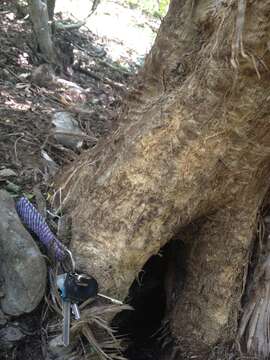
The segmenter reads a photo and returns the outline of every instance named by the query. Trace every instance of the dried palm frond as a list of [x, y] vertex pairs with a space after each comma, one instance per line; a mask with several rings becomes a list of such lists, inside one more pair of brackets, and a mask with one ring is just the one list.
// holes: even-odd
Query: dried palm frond
[[[89, 299], [80, 305], [80, 320], [76, 320], [72, 321], [70, 331], [71, 343], [68, 356], [68, 360], [74, 357], [74, 359], [78, 358], [79, 353], [83, 353], [85, 359], [120, 360], [125, 360], [122, 354], [122, 339], [115, 335], [115, 330], [110, 326], [110, 322], [116, 314], [124, 310], [133, 310], [129, 305], [109, 304], [100, 303], [94, 299]], [[58, 315], [62, 316], [62, 302], [56, 283], [57, 268], [50, 270], [49, 276], [50, 290], [50, 298], [46, 298], [46, 301], [50, 309], [51, 309]], [[59, 319], [54, 318], [47, 327], [47, 331], [55, 340], [55, 344], [58, 344], [58, 339], [61, 344], [61, 336], [62, 326]], [[85, 342], [81, 341], [83, 337], [87, 341]]]
[[110, 319], [118, 313], [124, 310], [131, 310], [132, 308], [127, 305], [101, 305], [99, 306], [95, 306], [82, 310], [81, 316], [81, 320], [74, 322], [71, 328], [71, 336], [82, 335], [87, 339], [89, 346], [92, 351], [87, 354], [86, 353], [87, 359], [93, 359], [93, 353], [97, 355], [99, 359], [106, 360], [125, 360], [122, 354], [122, 350], [121, 339], [115, 335], [115, 332], [109, 324], [108, 319]]
[[[103, 305], [105, 304], [85, 307], [82, 303], [81, 316], [81, 320], [72, 320], [70, 331], [71, 343], [68, 348], [63, 348], [63, 352], [68, 354], [67, 359], [74, 357], [75, 360], [83, 353], [85, 359], [93, 360], [97, 359], [106, 360], [125, 360], [125, 357], [122, 355], [124, 338], [122, 338], [116, 335], [116, 331], [110, 325], [111, 319], [118, 313], [124, 310], [131, 310], [132, 308], [127, 305]], [[62, 338], [61, 334], [62, 330], [62, 326], [60, 320], [54, 318], [47, 327], [46, 330], [51, 338], [53, 338], [52, 348], [57, 348], [57, 352], [62, 346]]]
[[260, 273], [258, 274], [257, 279], [255, 279], [251, 297], [244, 310], [244, 313], [241, 320], [239, 328], [239, 337], [246, 345], [246, 351], [250, 354], [257, 356], [261, 359], [269, 359], [270, 353], [270, 255], [268, 255], [261, 267]]

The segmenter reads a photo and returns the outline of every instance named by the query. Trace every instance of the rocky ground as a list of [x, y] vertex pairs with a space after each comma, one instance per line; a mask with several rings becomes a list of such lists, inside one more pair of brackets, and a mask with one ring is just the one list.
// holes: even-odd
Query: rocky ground
[[[48, 316], [48, 307], [44, 299], [46, 292], [46, 268], [45, 261], [36, 243], [22, 225], [16, 213], [14, 202], [19, 196], [24, 195], [30, 200], [46, 215], [47, 204], [50, 196], [50, 188], [53, 175], [64, 165], [74, 160], [80, 152], [95, 145], [99, 138], [107, 135], [117, 129], [117, 117], [120, 105], [135, 73], [142, 63], [144, 55], [149, 49], [154, 38], [158, 24], [157, 20], [148, 17], [137, 10], [132, 10], [118, 2], [104, 1], [93, 16], [89, 17], [82, 28], [71, 30], [57, 30], [55, 34], [56, 43], [67, 55], [66, 72], [59, 75], [44, 65], [40, 67], [40, 57], [34, 45], [29, 17], [16, 11], [15, 1], [2, 1], [0, 5], [0, 41], [1, 45], [0, 64], [0, 237], [0, 305], [0, 359], [49, 359], [46, 354], [44, 342], [47, 338], [47, 331], [44, 324]], [[72, 21], [85, 20], [86, 8], [73, 1], [58, 1], [57, 19], [66, 23]], [[51, 217], [51, 226], [55, 225]]]

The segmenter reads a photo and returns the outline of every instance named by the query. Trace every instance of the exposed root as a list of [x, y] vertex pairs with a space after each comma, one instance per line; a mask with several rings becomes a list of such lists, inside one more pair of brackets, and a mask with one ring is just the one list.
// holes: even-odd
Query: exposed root
[[231, 63], [234, 68], [237, 69], [239, 65], [238, 58], [240, 53], [243, 58], [248, 58], [248, 55], [245, 53], [243, 43], [243, 34], [245, 18], [246, 6], [246, 0], [238, 0], [238, 9], [236, 21], [235, 38], [233, 42], [232, 41], [232, 46]]
[[[254, 283], [249, 301], [246, 306], [240, 323], [238, 335], [242, 342], [246, 344], [246, 349], [243, 349], [248, 353], [257, 356], [261, 359], [268, 359], [270, 354], [270, 277], [270, 255], [268, 255], [259, 268], [253, 282]], [[268, 244], [270, 239], [268, 235]]]

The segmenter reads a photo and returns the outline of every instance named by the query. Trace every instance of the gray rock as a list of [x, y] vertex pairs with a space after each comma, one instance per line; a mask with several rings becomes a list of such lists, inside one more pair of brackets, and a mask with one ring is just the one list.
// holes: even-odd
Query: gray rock
[[55, 79], [55, 75], [51, 65], [47, 64], [43, 64], [33, 70], [31, 77], [31, 81], [35, 84], [41, 87], [51, 88], [55, 88], [55, 83], [54, 85]]
[[53, 159], [43, 150], [41, 150], [41, 153], [42, 161], [44, 165], [46, 174], [47, 174], [50, 176], [54, 176], [57, 172], [59, 168], [59, 167]]
[[24, 313], [28, 313], [35, 309], [44, 295], [46, 284], [46, 266], [45, 261], [41, 254], [37, 245], [22, 224], [17, 214], [14, 202], [11, 196], [5, 190], [0, 190], [0, 274], [3, 279], [2, 289], [5, 296], [0, 299], [0, 305], [5, 314], [17, 316]]
[[53, 130], [55, 139], [62, 145], [73, 150], [82, 148], [83, 143], [83, 138], [85, 134], [80, 130], [78, 123], [70, 113], [66, 112], [56, 112], [52, 118], [52, 123], [55, 127]]
[[9, 325], [1, 329], [0, 330], [0, 347], [3, 351], [3, 349], [9, 350], [7, 349], [12, 349], [15, 344], [19, 341], [23, 339], [24, 339], [25, 336], [19, 328], [11, 325]]
[[5, 178], [17, 176], [17, 174], [14, 170], [7, 168], [3, 168], [5, 169], [1, 169], [0, 172], [0, 176], [1, 178]]

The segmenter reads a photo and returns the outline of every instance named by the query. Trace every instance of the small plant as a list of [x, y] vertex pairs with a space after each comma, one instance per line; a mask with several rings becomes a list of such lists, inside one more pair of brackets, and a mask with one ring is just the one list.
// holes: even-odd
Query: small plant
[[135, 9], [133, 8], [138, 8], [144, 12], [155, 17], [156, 17], [160, 18], [165, 16], [168, 9], [169, 1], [170, 0], [127, 0], [127, 3], [130, 8]]
[[133, 9], [138, 8], [139, 4], [140, 3], [136, 0], [128, 0], [128, 4], [131, 9]]
[[168, 10], [169, 2], [169, 0], [160, 0], [159, 3], [159, 12], [161, 16], [165, 16]]

